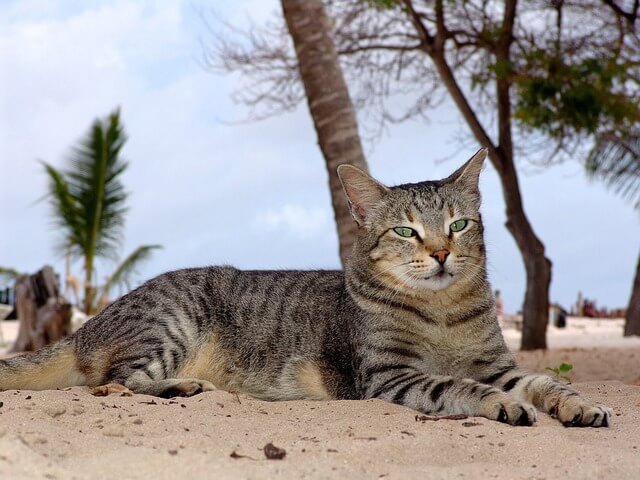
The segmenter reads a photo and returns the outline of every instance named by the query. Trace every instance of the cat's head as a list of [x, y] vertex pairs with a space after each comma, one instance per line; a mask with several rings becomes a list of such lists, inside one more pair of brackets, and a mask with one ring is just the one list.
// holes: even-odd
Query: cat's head
[[352, 215], [359, 226], [357, 239], [352, 254], [351, 262], [383, 282], [395, 284], [399, 289], [439, 291], [456, 284], [483, 281], [485, 273], [485, 251], [483, 239], [483, 228], [479, 211], [480, 206], [479, 175], [487, 154], [486, 148], [477, 152], [470, 160], [446, 179], [397, 186], [389, 188], [353, 166], [341, 165], [338, 172], [348, 199]]

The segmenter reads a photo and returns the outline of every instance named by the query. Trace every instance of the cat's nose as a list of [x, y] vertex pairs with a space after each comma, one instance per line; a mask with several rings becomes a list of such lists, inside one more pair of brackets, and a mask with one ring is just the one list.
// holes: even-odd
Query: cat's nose
[[439, 264], [443, 265], [450, 253], [447, 249], [439, 249], [431, 254], [430, 256], [438, 261]]

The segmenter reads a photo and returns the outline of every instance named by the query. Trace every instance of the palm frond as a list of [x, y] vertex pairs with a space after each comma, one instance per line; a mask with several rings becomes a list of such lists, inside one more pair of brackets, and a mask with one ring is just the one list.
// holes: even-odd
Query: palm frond
[[153, 250], [161, 248], [163, 247], [160, 245], [145, 245], [139, 247], [135, 250], [120, 263], [101, 288], [102, 293], [106, 293], [112, 288], [117, 285], [125, 285], [127, 289], [131, 289], [131, 277], [136, 273], [138, 268], [142, 262], [147, 261], [151, 256]]
[[619, 195], [632, 203], [635, 209], [640, 210], [640, 129], [621, 134], [609, 133], [601, 134], [597, 139], [594, 147], [589, 154], [586, 164], [587, 173], [591, 176], [602, 180]]
[[59, 243], [59, 249], [63, 251], [71, 248], [75, 254], [81, 253], [81, 249], [77, 246], [84, 244], [86, 235], [82, 219], [81, 210], [75, 199], [71, 194], [69, 184], [63, 173], [45, 162], [41, 161], [48, 176], [48, 196], [52, 205], [55, 225], [63, 231], [63, 237]]
[[85, 255], [114, 256], [121, 241], [124, 221], [126, 193], [119, 177], [127, 167], [127, 162], [120, 157], [120, 152], [126, 141], [126, 136], [120, 122], [120, 114], [117, 110], [104, 121], [96, 120], [85, 138], [78, 147], [74, 149], [70, 161], [71, 166], [65, 173], [69, 186], [69, 193], [80, 210], [80, 223], [86, 236], [83, 240], [82, 246]]

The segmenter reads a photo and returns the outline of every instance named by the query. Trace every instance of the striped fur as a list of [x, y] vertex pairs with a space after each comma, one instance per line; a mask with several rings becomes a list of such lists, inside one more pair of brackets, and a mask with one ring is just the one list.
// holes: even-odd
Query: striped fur
[[28, 389], [32, 390], [53, 389], [63, 386], [85, 385], [86, 377], [78, 370], [72, 339], [68, 338], [31, 354], [20, 355], [4, 360], [0, 359], [0, 391], [12, 389]]
[[[216, 388], [245, 393], [266, 400], [379, 398], [434, 415], [467, 414], [519, 425], [530, 425], [536, 420], [536, 408], [556, 416], [563, 424], [573, 426], [608, 426], [611, 414], [607, 408], [595, 404], [547, 376], [519, 371], [505, 344], [495, 316], [494, 302], [486, 272], [478, 177], [486, 152], [481, 151], [448, 179], [387, 188], [357, 169], [343, 165], [339, 172], [359, 230], [352, 256], [345, 271], [240, 271], [230, 267], [212, 267], [175, 271], [158, 276], [126, 295], [86, 323], [73, 337], [34, 354], [0, 361], [0, 389], [43, 389], [82, 384], [93, 386], [119, 382], [135, 392], [161, 396], [190, 395]], [[416, 235], [402, 236], [394, 228], [407, 227]], [[466, 228], [453, 232], [452, 223], [462, 219]]]

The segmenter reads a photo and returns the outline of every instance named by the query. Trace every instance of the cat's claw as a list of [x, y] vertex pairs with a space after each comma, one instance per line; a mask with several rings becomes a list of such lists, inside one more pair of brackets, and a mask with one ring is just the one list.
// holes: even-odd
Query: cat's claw
[[516, 426], [531, 426], [536, 422], [537, 416], [536, 410], [532, 405], [514, 400], [505, 395], [508, 398], [497, 399], [487, 399], [486, 406], [480, 414], [480, 415], [490, 419]]

